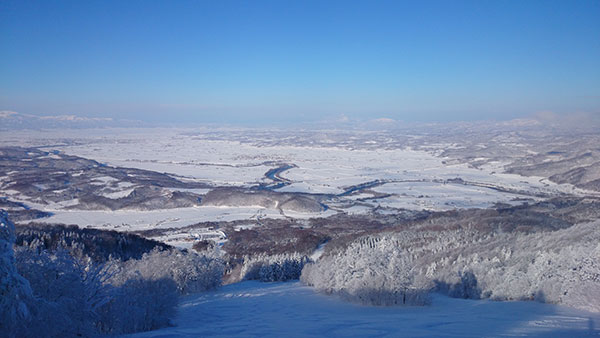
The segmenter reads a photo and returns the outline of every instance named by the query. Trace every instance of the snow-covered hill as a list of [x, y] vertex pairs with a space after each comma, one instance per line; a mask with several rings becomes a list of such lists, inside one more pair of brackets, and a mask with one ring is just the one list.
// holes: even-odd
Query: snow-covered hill
[[594, 337], [600, 335], [600, 314], [581, 311], [565, 307], [534, 302], [504, 302], [464, 300], [435, 295], [431, 306], [421, 307], [382, 307], [364, 306], [348, 303], [335, 298], [319, 294], [298, 282], [276, 283], [263, 283], [249, 281], [226, 286], [216, 291], [189, 296], [182, 301], [173, 327], [137, 334], [129, 337], [338, 337], [478, 337], [517, 336], [540, 337]]

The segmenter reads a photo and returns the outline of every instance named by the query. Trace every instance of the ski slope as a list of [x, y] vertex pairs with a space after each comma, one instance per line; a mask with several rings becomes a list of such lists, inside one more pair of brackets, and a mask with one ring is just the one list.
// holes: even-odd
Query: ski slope
[[560, 306], [531, 302], [502, 302], [455, 299], [439, 295], [433, 295], [432, 305], [424, 307], [378, 307], [357, 305], [345, 302], [333, 297], [315, 293], [311, 288], [304, 286], [299, 282], [275, 283], [264, 283], [248, 281], [225, 286], [216, 291], [188, 296], [182, 300], [173, 327], [133, 335], [129, 337], [336, 337], [504, 337], [508, 336], [545, 337], [600, 337], [600, 313], [591, 313]]

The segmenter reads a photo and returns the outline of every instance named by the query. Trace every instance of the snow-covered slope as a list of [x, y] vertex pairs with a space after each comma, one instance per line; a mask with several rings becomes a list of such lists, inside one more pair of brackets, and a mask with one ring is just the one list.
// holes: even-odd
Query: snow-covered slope
[[312, 289], [297, 282], [277, 283], [243, 282], [226, 286], [217, 291], [189, 296], [180, 304], [174, 327], [134, 335], [130, 337], [350, 337], [475, 337], [520, 336], [543, 337], [590, 337], [600, 335], [600, 314], [582, 311], [560, 306], [530, 302], [503, 302], [464, 300], [435, 295], [431, 306], [421, 307], [380, 307], [362, 306], [341, 301], [335, 298], [315, 293]]

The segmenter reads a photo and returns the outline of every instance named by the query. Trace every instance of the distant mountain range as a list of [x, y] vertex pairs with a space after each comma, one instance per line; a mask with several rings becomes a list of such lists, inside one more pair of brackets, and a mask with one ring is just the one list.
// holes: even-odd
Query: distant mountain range
[[[520, 131], [535, 132], [551, 130], [555, 133], [561, 133], [586, 132], [596, 134], [600, 126], [600, 113], [577, 113], [569, 114], [539, 113], [526, 118], [522, 118], [503, 121], [486, 120], [441, 122], [421, 122], [397, 120], [383, 117], [365, 120], [351, 119], [344, 116], [336, 119], [307, 122], [303, 122], [293, 125], [293, 129], [320, 130], [332, 130], [391, 131], [429, 135], [438, 134], [450, 135], [470, 133], [483, 134]], [[74, 114], [70, 115], [39, 115], [25, 114], [6, 110], [0, 112], [0, 130], [29, 129], [67, 129], [71, 128], [80, 129], [86, 128], [133, 127], [205, 127], [209, 125], [213, 127], [245, 127], [239, 125], [206, 123], [189, 121], [185, 123], [175, 122], [154, 123], [138, 120], [78, 116]], [[279, 125], [284, 131], [287, 125]], [[244, 128], [253, 129], [250, 125]]]
[[146, 123], [141, 121], [116, 119], [110, 118], [84, 117], [73, 115], [66, 115], [44, 116], [26, 114], [10, 111], [0, 111], [0, 130], [19, 129], [43, 129], [66, 128], [94, 128], [117, 127], [131, 127], [150, 126]]

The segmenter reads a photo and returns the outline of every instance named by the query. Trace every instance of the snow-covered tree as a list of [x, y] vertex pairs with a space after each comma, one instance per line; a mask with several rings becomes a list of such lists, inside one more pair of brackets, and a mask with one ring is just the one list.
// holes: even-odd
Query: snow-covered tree
[[600, 311], [600, 222], [580, 224], [565, 229], [528, 234], [499, 232], [484, 232], [458, 228], [433, 230], [411, 229], [362, 237], [352, 242], [348, 246], [307, 265], [302, 272], [302, 281], [324, 292], [340, 294], [354, 300], [374, 304], [398, 303], [398, 301], [381, 300], [377, 295], [406, 295], [408, 301], [402, 303], [423, 303], [423, 293], [433, 290], [447, 293], [451, 296], [466, 298], [489, 298], [499, 300], [521, 300], [534, 299], [547, 302], [558, 303], [593, 311]]
[[33, 300], [32, 292], [29, 283], [17, 272], [13, 250], [13, 245], [15, 240], [14, 233], [14, 225], [9, 221], [7, 213], [3, 210], [0, 210], [0, 319], [0, 332], [9, 337], [21, 336], [31, 320], [31, 304]]
[[96, 325], [99, 331], [106, 334], [122, 334], [146, 331], [168, 326], [172, 317], [174, 316], [178, 299], [178, 294], [175, 282], [169, 279], [158, 279], [154, 280], [144, 279], [139, 274], [137, 278], [131, 278], [113, 290], [114, 296], [110, 301], [100, 307], [97, 313], [98, 318]]
[[154, 250], [146, 254], [139, 260], [129, 260], [123, 263], [121, 272], [111, 279], [111, 283], [118, 285], [124, 284], [127, 280], [140, 277], [147, 280], [171, 279], [174, 282], [178, 292], [182, 294], [198, 292], [213, 289], [221, 285], [224, 268], [224, 262], [219, 258], [217, 253], [208, 251], [202, 254], [194, 252], [184, 252], [177, 250]]
[[[79, 233], [52, 232], [59, 236], [53, 236], [40, 232], [24, 245], [13, 251], [14, 227], [8, 220], [5, 213], [0, 213], [0, 295], [0, 335], [12, 337], [51, 337], [92, 336], [100, 334], [122, 334], [154, 329], [168, 325], [174, 314], [180, 294], [203, 291], [220, 286], [224, 265], [217, 252], [206, 251], [200, 254], [172, 249], [164, 249], [160, 246], [136, 259], [123, 260], [110, 258], [110, 245], [106, 245], [92, 257], [86, 255], [86, 248], [95, 246], [94, 240], [102, 241], [101, 234], [85, 235], [85, 246], [78, 239]], [[135, 256], [136, 251], [123, 251], [123, 246], [116, 246], [119, 258]], [[110, 234], [110, 239], [118, 238]]]
[[261, 254], [249, 256], [244, 256], [241, 271], [241, 279], [250, 280], [259, 280], [267, 282], [293, 280], [299, 278], [305, 264], [310, 260], [306, 255], [302, 255], [298, 253], [293, 253], [289, 254], [277, 254], [273, 255]]
[[73, 257], [65, 250], [60, 250], [53, 252], [44, 251], [38, 252], [22, 248], [17, 251], [17, 265], [20, 273], [29, 281], [35, 296], [41, 301], [38, 305], [38, 312], [44, 312], [43, 315], [52, 323], [51, 334], [46, 330], [46, 336], [88, 336], [94, 334], [98, 309], [112, 298], [110, 285], [105, 284], [107, 276], [105, 265], [94, 263], [90, 260], [80, 260]]
[[[179, 294], [205, 291], [220, 286], [224, 267], [223, 261], [214, 253], [207, 252], [206, 256], [193, 252], [184, 252], [177, 250], [155, 250], [143, 255], [140, 260], [130, 260], [120, 263], [116, 263], [118, 271], [114, 272], [107, 281], [114, 287], [114, 297], [99, 309], [99, 317], [98, 326], [101, 332], [112, 334], [121, 334], [156, 329], [168, 325], [175, 312]], [[123, 313], [129, 314], [124, 318]]]

